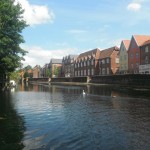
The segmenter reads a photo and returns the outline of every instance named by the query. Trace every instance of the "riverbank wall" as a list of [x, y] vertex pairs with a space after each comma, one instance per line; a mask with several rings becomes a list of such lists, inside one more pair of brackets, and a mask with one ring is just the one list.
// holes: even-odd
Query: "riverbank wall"
[[59, 83], [63, 82], [68, 83], [72, 82], [77, 83], [96, 84], [111, 84], [131, 86], [145, 86], [150, 87], [150, 75], [148, 74], [127, 74], [123, 75], [107, 75], [95, 76], [79, 77], [70, 77], [64, 78], [66, 77], [54, 78], [34, 78], [28, 79], [28, 82], [44, 82]]

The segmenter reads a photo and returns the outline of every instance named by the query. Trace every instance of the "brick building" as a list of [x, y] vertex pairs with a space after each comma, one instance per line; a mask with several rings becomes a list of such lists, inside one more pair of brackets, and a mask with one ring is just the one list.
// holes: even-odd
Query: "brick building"
[[63, 77], [73, 77], [74, 75], [74, 61], [77, 59], [78, 55], [70, 55], [63, 57], [62, 62], [62, 73]]
[[146, 41], [150, 39], [150, 36], [144, 35], [133, 35], [131, 39], [131, 40], [128, 51], [128, 69], [129, 73], [137, 73], [138, 75], [139, 71], [139, 66], [141, 62], [140, 61], [140, 46]]
[[96, 49], [91, 50], [80, 54], [76, 60], [75, 60], [74, 64], [74, 68], [75, 76], [85, 76], [98, 75], [98, 61], [100, 53], [100, 51], [97, 47]]
[[109, 48], [101, 51], [99, 59], [99, 75], [107, 75], [116, 74], [118, 72], [119, 66], [119, 58], [118, 53], [119, 55], [119, 48], [116, 46]]

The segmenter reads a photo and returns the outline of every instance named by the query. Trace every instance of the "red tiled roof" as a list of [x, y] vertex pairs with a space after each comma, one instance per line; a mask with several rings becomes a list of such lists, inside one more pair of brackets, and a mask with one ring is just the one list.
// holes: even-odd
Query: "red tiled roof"
[[141, 46], [146, 46], [144, 45], [150, 44], [150, 40], [148, 40], [144, 42]]
[[150, 36], [146, 35], [133, 35], [134, 38], [138, 45], [139, 46], [143, 45], [144, 42], [148, 40], [150, 40]]
[[130, 44], [130, 40], [124, 40], [121, 42], [123, 42], [126, 49], [127, 51], [128, 49]]
[[92, 56], [94, 53], [96, 55], [98, 51], [101, 51], [97, 48], [89, 51], [87, 51], [85, 52], [80, 54], [77, 59], [80, 59], [85, 57]]
[[100, 59], [106, 58], [111, 56], [111, 55], [114, 50], [118, 50], [119, 52], [119, 48], [116, 46], [109, 48], [101, 51], [100, 55]]

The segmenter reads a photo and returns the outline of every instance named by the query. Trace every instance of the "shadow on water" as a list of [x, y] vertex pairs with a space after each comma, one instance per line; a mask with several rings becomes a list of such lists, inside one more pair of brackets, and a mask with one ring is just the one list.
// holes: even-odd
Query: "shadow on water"
[[8, 90], [7, 92], [0, 92], [0, 150], [20, 150], [24, 147], [22, 143], [23, 134], [25, 130], [24, 123], [24, 118], [18, 114], [17, 113], [11, 101], [11, 94]]

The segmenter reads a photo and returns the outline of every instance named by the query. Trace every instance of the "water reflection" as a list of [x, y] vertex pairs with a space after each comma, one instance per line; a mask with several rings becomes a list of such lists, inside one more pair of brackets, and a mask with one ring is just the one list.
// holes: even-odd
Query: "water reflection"
[[0, 95], [0, 150], [8, 150], [10, 149], [17, 150], [21, 149], [20, 150], [24, 147], [22, 141], [23, 136], [25, 128], [24, 125], [24, 120], [22, 116], [18, 114], [14, 108], [14, 106], [11, 101], [12, 100], [10, 92], [1, 92]]
[[[26, 128], [26, 130], [21, 130], [24, 136], [22, 140], [24, 145], [24, 150], [34, 149], [51, 150], [73, 150], [90, 150], [92, 149], [105, 150], [109, 149], [114, 150], [118, 149], [125, 150], [148, 150], [150, 147], [150, 109], [149, 91], [121, 87], [123, 88], [112, 86], [94, 86], [90, 85], [86, 86], [66, 85], [32, 84], [25, 84], [19, 86], [16, 91], [10, 94], [8, 98], [11, 100], [11, 108], [17, 112], [16, 116], [23, 116], [23, 124]], [[87, 91], [87, 95], [82, 95], [83, 90]]]

